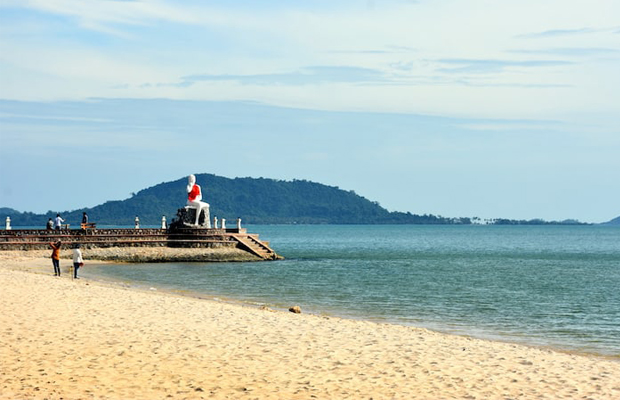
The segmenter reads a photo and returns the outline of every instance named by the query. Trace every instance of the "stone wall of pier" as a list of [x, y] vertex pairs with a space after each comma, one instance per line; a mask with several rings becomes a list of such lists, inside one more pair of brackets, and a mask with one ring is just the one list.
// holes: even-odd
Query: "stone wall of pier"
[[[46, 230], [26, 229], [4, 230], [0, 231], [0, 250], [37, 250], [48, 249], [50, 242], [62, 241], [64, 248], [70, 248], [77, 244], [84, 248], [137, 247], [163, 247], [186, 248], [200, 248], [237, 247], [238, 242], [231, 235], [235, 233], [240, 233], [237, 229], [189, 229], [176, 230], [162, 229], [86, 229], [64, 230]], [[246, 229], [242, 229], [242, 234]]]

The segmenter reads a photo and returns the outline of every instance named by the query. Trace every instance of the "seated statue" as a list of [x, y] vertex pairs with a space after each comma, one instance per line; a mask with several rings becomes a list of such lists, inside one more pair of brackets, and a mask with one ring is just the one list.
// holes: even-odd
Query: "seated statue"
[[188, 176], [188, 181], [187, 190], [188, 194], [187, 207], [196, 208], [196, 214], [195, 225], [199, 225], [200, 216], [203, 209], [205, 212], [205, 222], [209, 229], [210, 225], [209, 204], [202, 201], [202, 194], [200, 186], [196, 183], [196, 179], [193, 174]]

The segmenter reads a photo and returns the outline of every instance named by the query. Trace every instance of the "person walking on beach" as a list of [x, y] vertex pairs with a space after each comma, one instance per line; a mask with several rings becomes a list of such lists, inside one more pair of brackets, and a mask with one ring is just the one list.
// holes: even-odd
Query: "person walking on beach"
[[82, 254], [80, 248], [80, 244], [76, 244], [73, 250], [73, 268], [74, 266], [73, 277], [75, 279], [79, 279], [77, 273], [78, 275], [78, 270], [82, 265], [83, 267], [83, 261]]
[[60, 250], [62, 243], [60, 240], [55, 243], [49, 243], [50, 247], [53, 249], [51, 257], [54, 268], [54, 275], [56, 276], [60, 276]]
[[47, 230], [53, 230], [54, 226], [54, 223], [51, 217], [50, 219], [49, 217], [46, 227]]
[[55, 217], [54, 224], [55, 230], [59, 230], [61, 229], [61, 225], [64, 221], [65, 220], [60, 217], [60, 214], [57, 214], [56, 219]]
[[88, 216], [86, 212], [83, 212], [82, 220], [82, 224], [87, 224], [88, 222]]

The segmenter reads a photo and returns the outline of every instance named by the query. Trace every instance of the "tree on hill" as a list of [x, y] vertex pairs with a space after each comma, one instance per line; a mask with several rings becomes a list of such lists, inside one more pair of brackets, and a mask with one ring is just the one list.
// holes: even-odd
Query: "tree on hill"
[[[286, 181], [262, 178], [227, 178], [209, 174], [197, 174], [196, 178], [203, 190], [203, 200], [210, 204], [211, 217], [225, 218], [231, 223], [241, 216], [245, 224], [395, 224], [472, 224], [471, 218], [449, 218], [426, 214], [422, 215], [400, 212], [389, 212], [377, 203], [358, 195], [354, 192], [305, 180]], [[132, 226], [137, 215], [142, 225], [159, 225], [163, 215], [170, 223], [176, 215], [177, 210], [185, 206], [187, 177], [175, 181], [162, 183], [139, 191], [126, 200], [109, 201], [95, 207], [62, 212], [63, 218], [73, 226], [79, 226], [83, 212], [87, 212], [91, 221], [101, 225]], [[54, 218], [57, 212], [49, 211], [45, 214], [23, 213], [11, 209], [2, 208], [4, 215], [10, 216], [14, 226], [44, 226], [48, 218]], [[541, 220], [519, 221], [498, 219], [497, 224], [547, 224]]]
[[[317, 224], [437, 224], [470, 223], [468, 218], [446, 218], [430, 215], [416, 215], [409, 213], [395, 212], [391, 213], [378, 204], [358, 195], [352, 191], [345, 191], [338, 188], [304, 180], [285, 181], [262, 178], [236, 178], [232, 179], [209, 174], [197, 174], [197, 182], [203, 187], [203, 200], [210, 203], [211, 217], [226, 218], [231, 222], [240, 216], [245, 223], [264, 224], [284, 223]], [[62, 212], [61, 214], [66, 221], [74, 226], [79, 226], [82, 212], [87, 212], [91, 220], [101, 225], [111, 225], [132, 226], [135, 216], [139, 217], [142, 225], [159, 225], [163, 215], [170, 221], [175, 217], [178, 209], [184, 207], [186, 198], [186, 177], [175, 181], [162, 183], [139, 191], [127, 199], [107, 202], [89, 209], [82, 209]], [[48, 218], [55, 216], [56, 212], [50, 211], [44, 214], [21, 213], [11, 209], [2, 209], [6, 215], [10, 216], [15, 226], [44, 226]]]

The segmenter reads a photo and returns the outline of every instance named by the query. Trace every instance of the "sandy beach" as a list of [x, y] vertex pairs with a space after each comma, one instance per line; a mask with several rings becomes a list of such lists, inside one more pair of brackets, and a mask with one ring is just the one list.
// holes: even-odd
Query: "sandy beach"
[[620, 360], [572, 354], [512, 344], [447, 335], [418, 328], [254, 308], [150, 290], [144, 291], [82, 279], [73, 281], [67, 270], [70, 260], [62, 259], [63, 277], [54, 277], [48, 253], [0, 252], [0, 399], [503, 399], [620, 399]]

